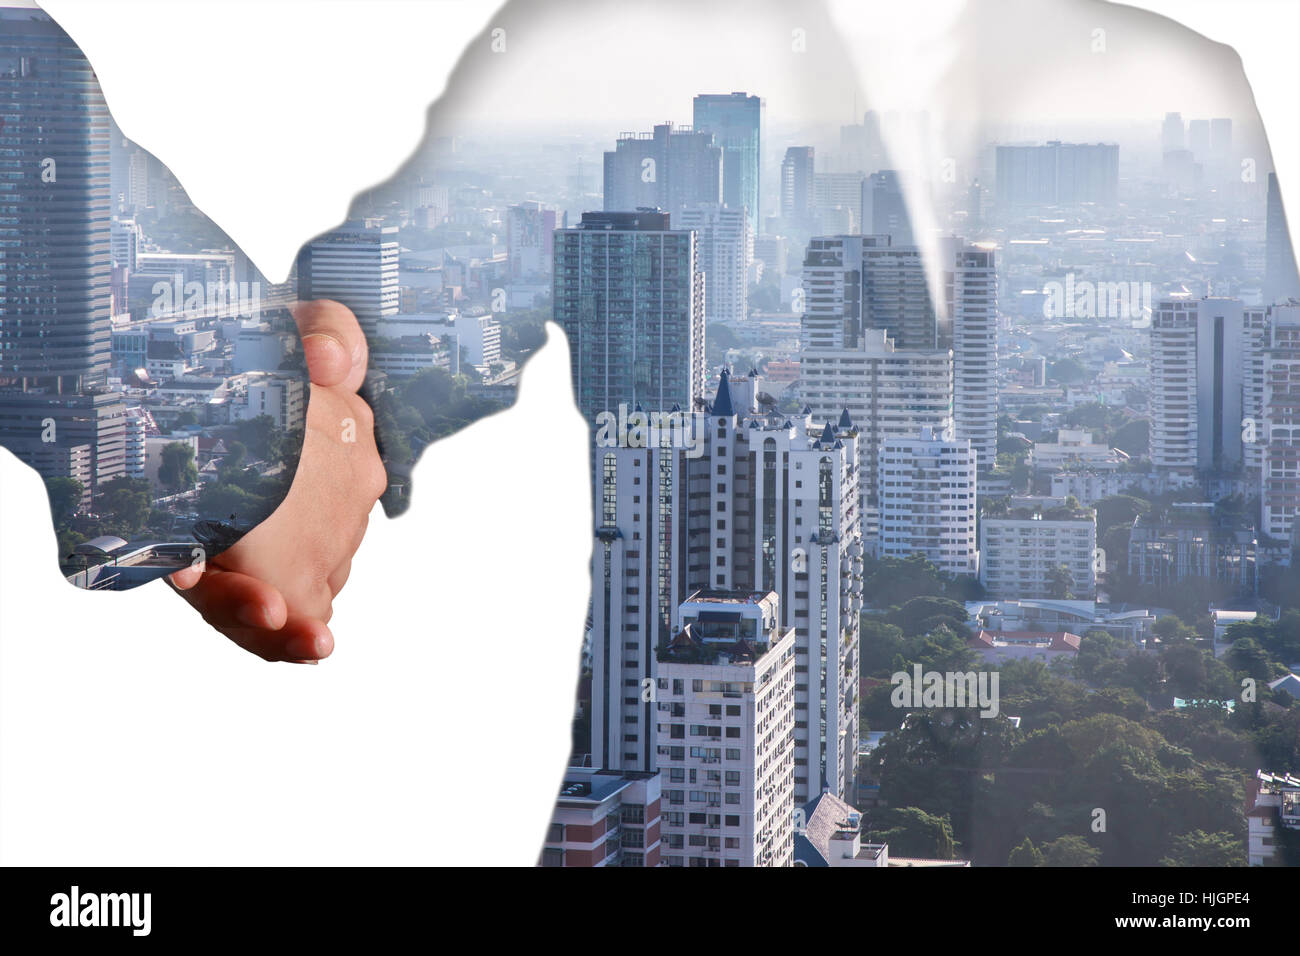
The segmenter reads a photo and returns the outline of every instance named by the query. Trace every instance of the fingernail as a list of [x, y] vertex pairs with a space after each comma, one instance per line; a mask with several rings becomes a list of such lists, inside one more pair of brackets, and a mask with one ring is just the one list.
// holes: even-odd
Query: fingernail
[[317, 665], [321, 662], [318, 660], [293, 660], [289, 663], [308, 665]]
[[245, 626], [256, 628], [264, 628], [268, 626], [267, 620], [269, 616], [264, 606], [253, 604], [240, 605], [236, 612], [236, 616], [239, 622]]
[[290, 639], [285, 646], [286, 658], [295, 661], [309, 661], [314, 663], [321, 655], [319, 638], [315, 636], [300, 636]]

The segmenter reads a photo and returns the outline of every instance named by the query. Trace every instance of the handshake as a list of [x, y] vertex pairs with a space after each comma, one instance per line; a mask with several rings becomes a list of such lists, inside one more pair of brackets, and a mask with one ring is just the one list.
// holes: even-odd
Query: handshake
[[375, 440], [373, 413], [358, 393], [366, 374], [368, 351], [364, 335], [353, 313], [338, 302], [320, 300], [300, 303], [294, 310], [311, 384], [301, 456], [289, 491], [276, 510], [235, 544], [200, 567], [188, 567], [170, 575], [169, 582], [210, 625], [243, 648], [267, 660], [315, 664], [334, 650], [329, 624], [333, 599], [347, 582], [353, 557], [364, 535], [370, 511], [388, 484]]

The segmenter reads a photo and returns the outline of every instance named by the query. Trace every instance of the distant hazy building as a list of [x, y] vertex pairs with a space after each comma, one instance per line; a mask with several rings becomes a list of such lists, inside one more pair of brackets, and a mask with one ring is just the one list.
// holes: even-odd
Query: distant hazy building
[[753, 241], [748, 219], [741, 208], [729, 208], [720, 204], [712, 203], [685, 207], [676, 221], [678, 228], [696, 231], [699, 266], [705, 277], [705, 322], [741, 323], [748, 317], [748, 265], [753, 256]]
[[598, 413], [641, 404], [652, 410], [667, 410], [676, 405], [689, 411], [704, 391], [704, 345], [705, 289], [695, 234], [689, 229], [671, 229], [669, 214], [644, 210], [636, 212], [584, 212], [580, 225], [556, 233], [553, 315], [568, 337], [572, 358], [573, 383], [580, 411], [593, 423]]
[[[914, 242], [911, 224], [897, 170], [882, 170], [872, 174], [862, 185], [862, 195], [861, 206], [864, 220], [869, 222], [870, 232], [878, 235], [885, 234], [890, 235], [893, 246], [909, 246]], [[868, 232], [865, 223], [861, 231]]]
[[1114, 203], [1118, 194], [1118, 146], [1113, 144], [1076, 144], [1052, 141], [1042, 145], [996, 147], [996, 201], [999, 207], [1022, 205], [1069, 205], [1083, 203]]
[[839, 218], [848, 220], [848, 227], [844, 232], [868, 232], [863, 217], [863, 174], [855, 172], [820, 172], [814, 174], [814, 212], [821, 229], [832, 231], [827, 224]]
[[695, 97], [693, 103], [693, 127], [698, 132], [711, 133], [723, 152], [723, 189], [722, 202], [734, 210], [745, 209], [750, 235], [757, 235], [761, 222], [761, 132], [764, 110], [761, 98], [742, 92], [733, 92], [728, 94], [702, 94]]
[[400, 311], [399, 246], [396, 226], [384, 226], [377, 220], [352, 221], [308, 244], [299, 258], [298, 269], [299, 296], [304, 300], [326, 298], [341, 302], [353, 311], [364, 330], [372, 335], [377, 323]]
[[1188, 148], [1200, 161], [1204, 162], [1208, 160], [1210, 155], [1211, 139], [1210, 121], [1203, 119], [1193, 119], [1188, 122], [1187, 132], [1188, 136], [1187, 143]]
[[1185, 125], [1180, 113], [1172, 112], [1166, 114], [1162, 126], [1162, 152], [1180, 151], [1184, 149], [1185, 137]]
[[525, 278], [539, 276], [550, 276], [553, 268], [553, 239], [557, 221], [555, 210], [546, 208], [539, 202], [526, 201], [509, 207], [506, 216], [508, 265], [510, 278], [517, 281]]
[[880, 505], [880, 532], [877, 550], [880, 557], [903, 558], [916, 554], [923, 555], [945, 573], [975, 575], [979, 570], [976, 518], [977, 469], [975, 452], [968, 439], [956, 440], [923, 427], [918, 436], [889, 438], [881, 445], [877, 475]]
[[615, 150], [604, 153], [604, 210], [608, 212], [628, 211], [643, 208], [657, 208], [669, 213], [678, 213], [687, 205], [723, 202], [723, 151], [710, 133], [665, 123], [656, 125], [651, 133], [624, 133], [618, 138]]
[[1264, 298], [1266, 304], [1285, 302], [1289, 299], [1300, 299], [1300, 279], [1288, 229], [1276, 173], [1269, 173], [1267, 183]]
[[679, 608], [677, 634], [657, 651], [656, 739], [663, 782], [662, 844], [664, 861], [671, 866], [792, 866], [794, 821], [796, 630], [781, 623], [777, 593], [704, 590], [693, 593]]
[[792, 146], [787, 149], [781, 166], [780, 215], [788, 223], [807, 227], [812, 223], [815, 200], [815, 152], [812, 146]]

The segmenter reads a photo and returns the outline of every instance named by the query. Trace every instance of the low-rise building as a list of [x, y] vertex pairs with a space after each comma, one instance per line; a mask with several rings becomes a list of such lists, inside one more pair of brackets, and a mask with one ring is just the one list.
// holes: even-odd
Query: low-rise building
[[1064, 514], [1064, 509], [1017, 514], [1007, 517], [983, 517], [980, 527], [980, 580], [991, 598], [1093, 599], [1097, 586], [1096, 519], [1092, 511]]
[[991, 631], [982, 629], [967, 643], [987, 664], [1000, 664], [1013, 660], [1036, 660], [1049, 663], [1061, 657], [1071, 658], [1077, 654], [1081, 640], [1080, 636], [1065, 631], [1051, 632], [1019, 631]]
[[1280, 865], [1279, 841], [1284, 838], [1281, 830], [1300, 831], [1300, 778], [1290, 774], [1275, 774], [1260, 769], [1252, 780], [1247, 780], [1248, 866]]
[[1239, 594], [1254, 594], [1257, 590], [1257, 536], [1253, 527], [1242, 522], [1216, 516], [1214, 503], [1174, 503], [1161, 514], [1140, 515], [1136, 518], [1130, 536], [1128, 555], [1128, 574], [1142, 585], [1160, 587], [1191, 580], [1211, 580], [1233, 585]]
[[608, 866], [651, 867], [660, 865], [660, 775], [656, 773], [569, 767], [566, 771], [538, 865], [545, 867], [599, 867]]

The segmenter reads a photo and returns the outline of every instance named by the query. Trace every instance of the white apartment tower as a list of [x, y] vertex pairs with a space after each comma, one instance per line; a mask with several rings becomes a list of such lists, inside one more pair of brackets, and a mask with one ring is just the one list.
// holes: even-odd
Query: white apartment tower
[[705, 314], [707, 323], [718, 321], [730, 324], [742, 323], [748, 315], [748, 268], [753, 256], [753, 238], [744, 208], [733, 209], [719, 203], [702, 203], [686, 207], [677, 218], [678, 228], [694, 230], [697, 236], [698, 264], [705, 277]]
[[374, 336], [376, 323], [397, 314], [400, 307], [399, 247], [396, 226], [383, 226], [379, 220], [356, 220], [309, 243], [300, 256], [298, 267], [299, 294], [303, 300], [329, 298], [340, 302], [352, 310], [368, 335]]
[[947, 315], [945, 326], [950, 327], [954, 366], [954, 421], [956, 438], [969, 440], [981, 472], [990, 472], [996, 464], [998, 397], [998, 297], [994, 250], [987, 243], [968, 244], [958, 237], [941, 241], [944, 258], [943, 286]]
[[880, 534], [877, 552], [881, 557], [902, 558], [921, 553], [939, 569], [950, 574], [977, 574], [979, 570], [976, 523], [977, 454], [968, 439], [954, 439], [924, 427], [916, 438], [889, 438], [880, 448], [878, 474], [880, 509]]
[[677, 634], [657, 652], [659, 669], [655, 691], [656, 740], [662, 782], [661, 825], [662, 857], [669, 866], [793, 866], [795, 746], [796, 629], [781, 625], [776, 592], [700, 590], [679, 605]]
[[1242, 442], [1254, 421], [1257, 428], [1263, 399], [1261, 351], [1265, 317], [1264, 310], [1244, 308], [1239, 299], [1216, 297], [1194, 298], [1189, 295], [1175, 295], [1159, 301], [1153, 313], [1151, 332], [1151, 457], [1153, 466], [1189, 477], [1198, 472], [1230, 472], [1242, 467], [1258, 470], [1262, 449], [1258, 442]]
[[651, 703], [644, 690], [658, 677], [654, 651], [675, 636], [674, 613], [690, 593], [702, 589], [778, 592], [782, 625], [796, 629], [795, 793], [804, 802], [827, 787], [842, 796], [853, 786], [857, 751], [858, 616], [862, 605], [857, 436], [852, 426], [815, 425], [811, 416], [784, 417], [755, 414], [753, 382], [724, 376], [709, 411], [690, 417], [690, 442], [675, 438], [671, 429], [649, 429], [642, 448], [627, 439], [596, 450], [598, 518], [594, 563], [592, 764], [623, 770], [659, 770]]
[[953, 426], [953, 362], [951, 350], [897, 349], [884, 329], [867, 329], [860, 335], [857, 349], [810, 349], [801, 353], [800, 390], [815, 421], [833, 420], [847, 412], [852, 423], [857, 424], [864, 538], [875, 540], [878, 535], [878, 453], [883, 442], [892, 437], [915, 437], [924, 426], [939, 434], [950, 434]]
[[[1049, 518], [1038, 515], [1023, 517], [983, 517], [980, 524], [980, 579], [990, 599], [1001, 600], [1040, 599], [1066, 599], [1058, 589], [1067, 582], [1070, 599], [1093, 600], [1096, 595], [1096, 516], [1083, 514], [1068, 518]], [[1068, 581], [1058, 580], [1055, 573], [1063, 566], [1068, 572]]]

